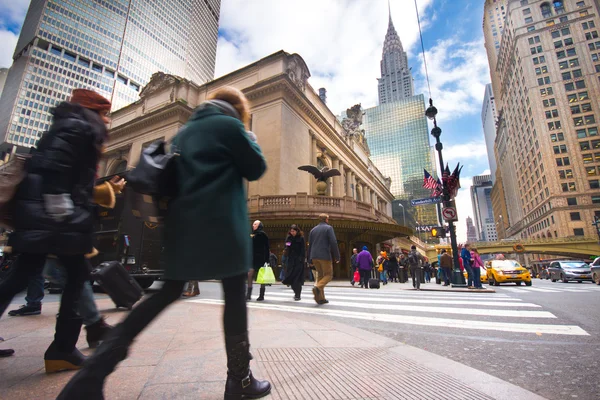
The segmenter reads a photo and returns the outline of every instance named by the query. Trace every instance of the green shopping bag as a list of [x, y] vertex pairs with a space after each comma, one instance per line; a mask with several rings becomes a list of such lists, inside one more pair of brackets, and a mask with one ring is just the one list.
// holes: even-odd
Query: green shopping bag
[[262, 267], [261, 267], [258, 273], [256, 283], [261, 284], [274, 284], [276, 281], [274, 273], [272, 267], [265, 263], [266, 264]]

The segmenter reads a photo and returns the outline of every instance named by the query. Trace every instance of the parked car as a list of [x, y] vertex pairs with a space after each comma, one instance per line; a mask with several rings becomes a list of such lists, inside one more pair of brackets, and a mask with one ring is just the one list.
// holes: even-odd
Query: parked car
[[551, 281], [555, 282], [558, 280], [562, 280], [562, 282], [566, 283], [574, 280], [580, 283], [585, 280], [588, 281], [592, 281], [592, 273], [589, 265], [582, 261], [570, 260], [566, 260], [562, 261], [553, 261], [548, 269]]
[[592, 275], [592, 280], [598, 285], [600, 285], [600, 257], [597, 257], [591, 265], [590, 267]]
[[518, 261], [514, 260], [491, 260], [486, 263], [487, 273], [487, 278], [490, 285], [498, 286], [502, 283], [516, 283], [516, 285], [520, 285], [524, 282], [527, 287], [532, 285], [531, 275], [529, 270], [520, 265]]

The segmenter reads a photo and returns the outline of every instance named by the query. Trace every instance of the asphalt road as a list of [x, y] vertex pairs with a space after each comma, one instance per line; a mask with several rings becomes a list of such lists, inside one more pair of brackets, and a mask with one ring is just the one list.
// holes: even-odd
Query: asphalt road
[[[379, 290], [367, 290], [354, 287], [333, 287], [326, 290], [330, 304], [318, 307], [314, 303], [308, 282], [304, 289], [302, 302], [293, 302], [291, 289], [278, 285], [267, 288], [266, 302], [250, 302], [249, 306], [256, 309], [275, 309], [287, 312], [318, 314], [352, 326], [371, 331], [465, 364], [525, 388], [549, 399], [600, 399], [600, 316], [600, 287], [590, 283], [553, 283], [536, 279], [531, 287], [508, 285], [495, 288], [498, 293], [442, 293], [426, 291], [398, 290], [410, 284], [390, 284]], [[216, 283], [201, 283], [201, 295], [189, 301], [209, 304], [222, 299], [220, 285]], [[59, 295], [47, 295], [44, 302], [58, 301]], [[148, 291], [152, 292], [161, 286], [160, 281]], [[423, 288], [438, 286], [431, 282]], [[253, 298], [258, 297], [256, 285]], [[23, 294], [15, 302], [23, 301]]]

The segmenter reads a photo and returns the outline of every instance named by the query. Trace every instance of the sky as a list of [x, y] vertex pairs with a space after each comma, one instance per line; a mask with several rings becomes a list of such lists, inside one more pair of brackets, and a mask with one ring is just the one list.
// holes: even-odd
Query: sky
[[[316, 90], [321, 87], [327, 88], [328, 106], [336, 114], [358, 103], [367, 108], [377, 105], [377, 79], [380, 75], [380, 65], [383, 43], [389, 20], [388, 0], [222, 0], [215, 77], [221, 76], [280, 50], [301, 55], [311, 72], [310, 85]], [[417, 0], [430, 85], [426, 81], [414, 0], [390, 0], [391, 16], [408, 56], [415, 81], [415, 93], [423, 93], [426, 99], [431, 97], [439, 111], [437, 121], [442, 133], [444, 161], [449, 163], [452, 169], [459, 162], [464, 165], [461, 177], [461, 189], [456, 199], [458, 211], [457, 235], [459, 242], [466, 242], [466, 218], [473, 215], [469, 189], [473, 176], [490, 172], [480, 118], [485, 86], [490, 80], [482, 30], [483, 0]], [[0, 0], [0, 67], [9, 67], [20, 29], [30, 0]]]

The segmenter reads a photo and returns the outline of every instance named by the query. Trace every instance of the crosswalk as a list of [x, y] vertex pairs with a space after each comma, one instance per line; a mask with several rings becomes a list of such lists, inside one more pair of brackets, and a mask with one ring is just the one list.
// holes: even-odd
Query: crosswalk
[[[252, 309], [316, 315], [346, 319], [350, 319], [397, 324], [437, 327], [460, 330], [497, 331], [539, 335], [547, 334], [562, 335], [585, 336], [589, 334], [579, 326], [562, 324], [554, 314], [543, 309], [541, 305], [521, 300], [505, 294], [451, 293], [420, 291], [363, 290], [356, 288], [331, 288], [326, 290], [326, 296], [330, 303], [322, 306], [316, 305], [309, 286], [304, 288], [301, 301], [294, 301], [292, 291], [283, 287], [273, 287], [267, 291], [266, 302], [248, 302], [248, 307]], [[187, 301], [203, 304], [220, 305], [224, 302], [218, 298], [195, 298]]]
[[500, 287], [499, 291], [507, 291], [513, 293], [533, 292], [544, 293], [597, 293], [600, 289], [600, 288], [591, 285], [587, 285], [579, 287], [572, 285], [572, 287], [562, 287], [557, 284], [557, 286], [552, 288], [546, 287], [542, 288], [538, 287]]

